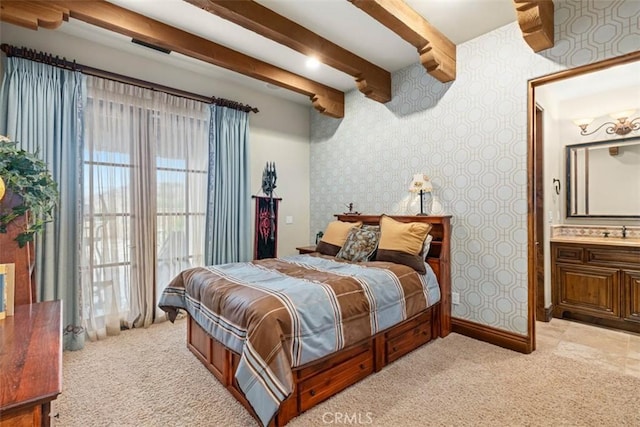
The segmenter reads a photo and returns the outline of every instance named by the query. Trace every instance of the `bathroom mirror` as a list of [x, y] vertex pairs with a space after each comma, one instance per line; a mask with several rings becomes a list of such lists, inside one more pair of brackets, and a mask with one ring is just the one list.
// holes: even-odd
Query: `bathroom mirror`
[[566, 145], [567, 203], [567, 217], [633, 218], [640, 218], [640, 137], [626, 138], [571, 145]]

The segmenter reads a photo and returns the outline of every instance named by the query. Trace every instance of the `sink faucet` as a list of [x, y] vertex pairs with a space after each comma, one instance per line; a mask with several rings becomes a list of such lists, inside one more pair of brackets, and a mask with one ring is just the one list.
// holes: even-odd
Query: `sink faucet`
[[622, 238], [626, 238], [626, 225], [623, 225], [622, 228]]

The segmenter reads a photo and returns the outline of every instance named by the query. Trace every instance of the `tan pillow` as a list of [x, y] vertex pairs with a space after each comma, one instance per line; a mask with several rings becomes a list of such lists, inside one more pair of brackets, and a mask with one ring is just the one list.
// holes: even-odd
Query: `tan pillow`
[[380, 220], [381, 235], [376, 256], [376, 261], [388, 261], [409, 266], [421, 274], [425, 274], [426, 272], [422, 255], [423, 247], [426, 238], [432, 227], [431, 224], [417, 222], [407, 223], [403, 223], [395, 220], [383, 214]]
[[325, 255], [336, 256], [344, 244], [352, 228], [362, 226], [362, 221], [354, 222], [344, 222], [335, 220], [329, 223], [327, 226], [321, 239], [317, 244], [316, 251]]

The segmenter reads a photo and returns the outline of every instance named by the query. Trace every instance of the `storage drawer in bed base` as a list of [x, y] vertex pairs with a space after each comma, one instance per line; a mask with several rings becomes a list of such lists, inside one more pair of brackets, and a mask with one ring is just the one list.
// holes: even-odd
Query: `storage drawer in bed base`
[[405, 323], [401, 330], [389, 332], [385, 340], [385, 344], [386, 364], [390, 363], [410, 352], [421, 345], [431, 340], [432, 336], [431, 320], [429, 315], [422, 315]]
[[[359, 381], [374, 372], [380, 371], [383, 367], [438, 336], [431, 331], [438, 320], [433, 317], [440, 314], [437, 305], [414, 317], [358, 344], [314, 362], [294, 369], [294, 390], [291, 396], [281, 404], [280, 409], [271, 426], [282, 426], [296, 416]], [[188, 347], [197, 357], [230, 392], [241, 403], [255, 416], [252, 408], [240, 390], [234, 378], [234, 373], [241, 356], [228, 349], [211, 337], [189, 316], [187, 329]]]

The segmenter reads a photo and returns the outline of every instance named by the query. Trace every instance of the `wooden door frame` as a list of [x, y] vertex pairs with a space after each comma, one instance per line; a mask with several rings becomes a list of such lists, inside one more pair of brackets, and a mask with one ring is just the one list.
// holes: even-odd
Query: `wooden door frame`
[[534, 138], [533, 149], [535, 185], [534, 190], [535, 195], [534, 204], [534, 210], [535, 218], [534, 222], [535, 250], [533, 254], [534, 258], [536, 284], [536, 320], [543, 319], [547, 321], [549, 320], [545, 314], [545, 288], [544, 284], [545, 278], [544, 257], [545, 259], [545, 222], [544, 187], [544, 109], [536, 103], [535, 105], [533, 134]]
[[[543, 148], [543, 138], [539, 138], [536, 144], [535, 126], [536, 102], [535, 89], [540, 86], [596, 71], [640, 60], [640, 50], [628, 54], [567, 70], [529, 80], [528, 85], [527, 120], [527, 174], [528, 178], [527, 189], [527, 217], [528, 239], [527, 251], [528, 255], [528, 347], [531, 351], [535, 350], [535, 328], [537, 299], [537, 276], [538, 272], [536, 268], [536, 229], [535, 224], [538, 219], [536, 211], [536, 188], [535, 184], [537, 177], [535, 165], [536, 153]], [[544, 300], [540, 303], [544, 305]]]

